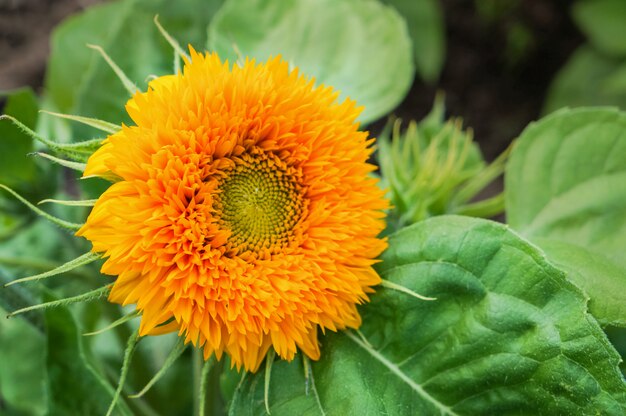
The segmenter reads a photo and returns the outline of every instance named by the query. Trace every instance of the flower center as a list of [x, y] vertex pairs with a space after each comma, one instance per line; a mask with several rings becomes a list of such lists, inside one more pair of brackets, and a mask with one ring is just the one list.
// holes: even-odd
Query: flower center
[[301, 187], [298, 180], [301, 175], [296, 169], [288, 167], [274, 155], [263, 153], [250, 155], [246, 154], [234, 159], [236, 164], [224, 171], [224, 175], [218, 183], [218, 190], [213, 199], [214, 214], [220, 227], [231, 231], [228, 240], [230, 247], [238, 253], [267, 251], [274, 253], [287, 245], [293, 236], [293, 229], [303, 216], [304, 207]]

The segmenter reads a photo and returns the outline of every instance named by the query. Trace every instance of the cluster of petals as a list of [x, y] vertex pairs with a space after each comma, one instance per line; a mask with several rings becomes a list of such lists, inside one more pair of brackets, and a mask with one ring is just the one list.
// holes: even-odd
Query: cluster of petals
[[372, 267], [387, 242], [377, 237], [384, 227], [384, 212], [388, 204], [372, 173], [375, 167], [367, 162], [372, 152], [372, 139], [358, 128], [357, 117], [360, 111], [350, 99], [339, 103], [338, 93], [305, 77], [278, 57], [263, 63], [248, 60], [240, 65], [222, 62], [217, 55], [192, 52], [183, 72], [151, 80], [147, 91], [134, 94], [125, 108], [134, 123], [109, 136], [88, 161], [85, 175], [106, 177], [113, 182], [98, 200], [78, 235], [85, 236], [106, 259], [101, 272], [116, 276], [109, 299], [122, 305], [135, 304], [141, 315], [140, 336], [176, 331], [188, 341], [203, 349], [205, 358], [228, 354], [235, 365], [255, 372], [270, 347], [289, 361], [299, 349], [314, 360], [320, 357], [318, 331], [356, 328], [361, 324], [357, 307], [381, 280]]

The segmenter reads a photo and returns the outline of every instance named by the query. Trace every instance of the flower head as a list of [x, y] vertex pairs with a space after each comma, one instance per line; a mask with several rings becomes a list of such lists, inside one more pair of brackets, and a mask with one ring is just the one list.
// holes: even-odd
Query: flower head
[[135, 94], [125, 107], [135, 124], [110, 136], [88, 161], [85, 174], [114, 178], [111, 187], [102, 194], [79, 233], [93, 243], [93, 251], [104, 253], [103, 273], [117, 276], [109, 296], [112, 303], [135, 304], [142, 313], [140, 335], [177, 330], [190, 342], [204, 348], [204, 356], [228, 354], [236, 365], [255, 371], [271, 346], [283, 358], [291, 360], [298, 348], [315, 360], [320, 356], [317, 331], [359, 327], [360, 317], [356, 308], [381, 280], [371, 266], [387, 244], [376, 236], [383, 230], [386, 201], [370, 172], [375, 168], [367, 162], [371, 141], [355, 121], [359, 111], [351, 101], [337, 102], [338, 94], [328, 87], [317, 87], [278, 57], [260, 65], [252, 61], [231, 67], [215, 55], [192, 52], [182, 74], [160, 77], [151, 82], [147, 92]]

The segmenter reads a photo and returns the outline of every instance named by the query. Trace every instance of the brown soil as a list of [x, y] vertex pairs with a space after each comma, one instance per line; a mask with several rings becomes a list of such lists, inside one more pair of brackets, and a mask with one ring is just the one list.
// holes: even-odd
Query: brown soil
[[13, 89], [21, 86], [28, 85], [38, 88], [42, 85], [46, 61], [49, 51], [49, 35], [54, 26], [67, 16], [98, 1], [96, 0], [0, 0], [0, 91]]

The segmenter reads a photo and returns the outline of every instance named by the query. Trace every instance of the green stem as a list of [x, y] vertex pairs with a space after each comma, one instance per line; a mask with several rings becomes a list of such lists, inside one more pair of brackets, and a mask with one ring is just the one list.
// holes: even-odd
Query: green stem
[[[209, 395], [209, 375], [213, 366], [215, 360], [213, 356], [203, 363], [201, 371], [200, 380], [198, 411], [198, 416], [205, 416], [206, 414], [207, 403], [209, 398], [213, 398], [213, 394]], [[202, 357], [202, 353], [200, 353], [201, 359]]]
[[200, 415], [200, 403], [201, 399], [200, 396], [202, 380], [202, 374], [203, 362], [202, 351], [195, 347], [192, 347], [192, 372], [194, 392], [197, 392], [193, 396], [193, 415]]

